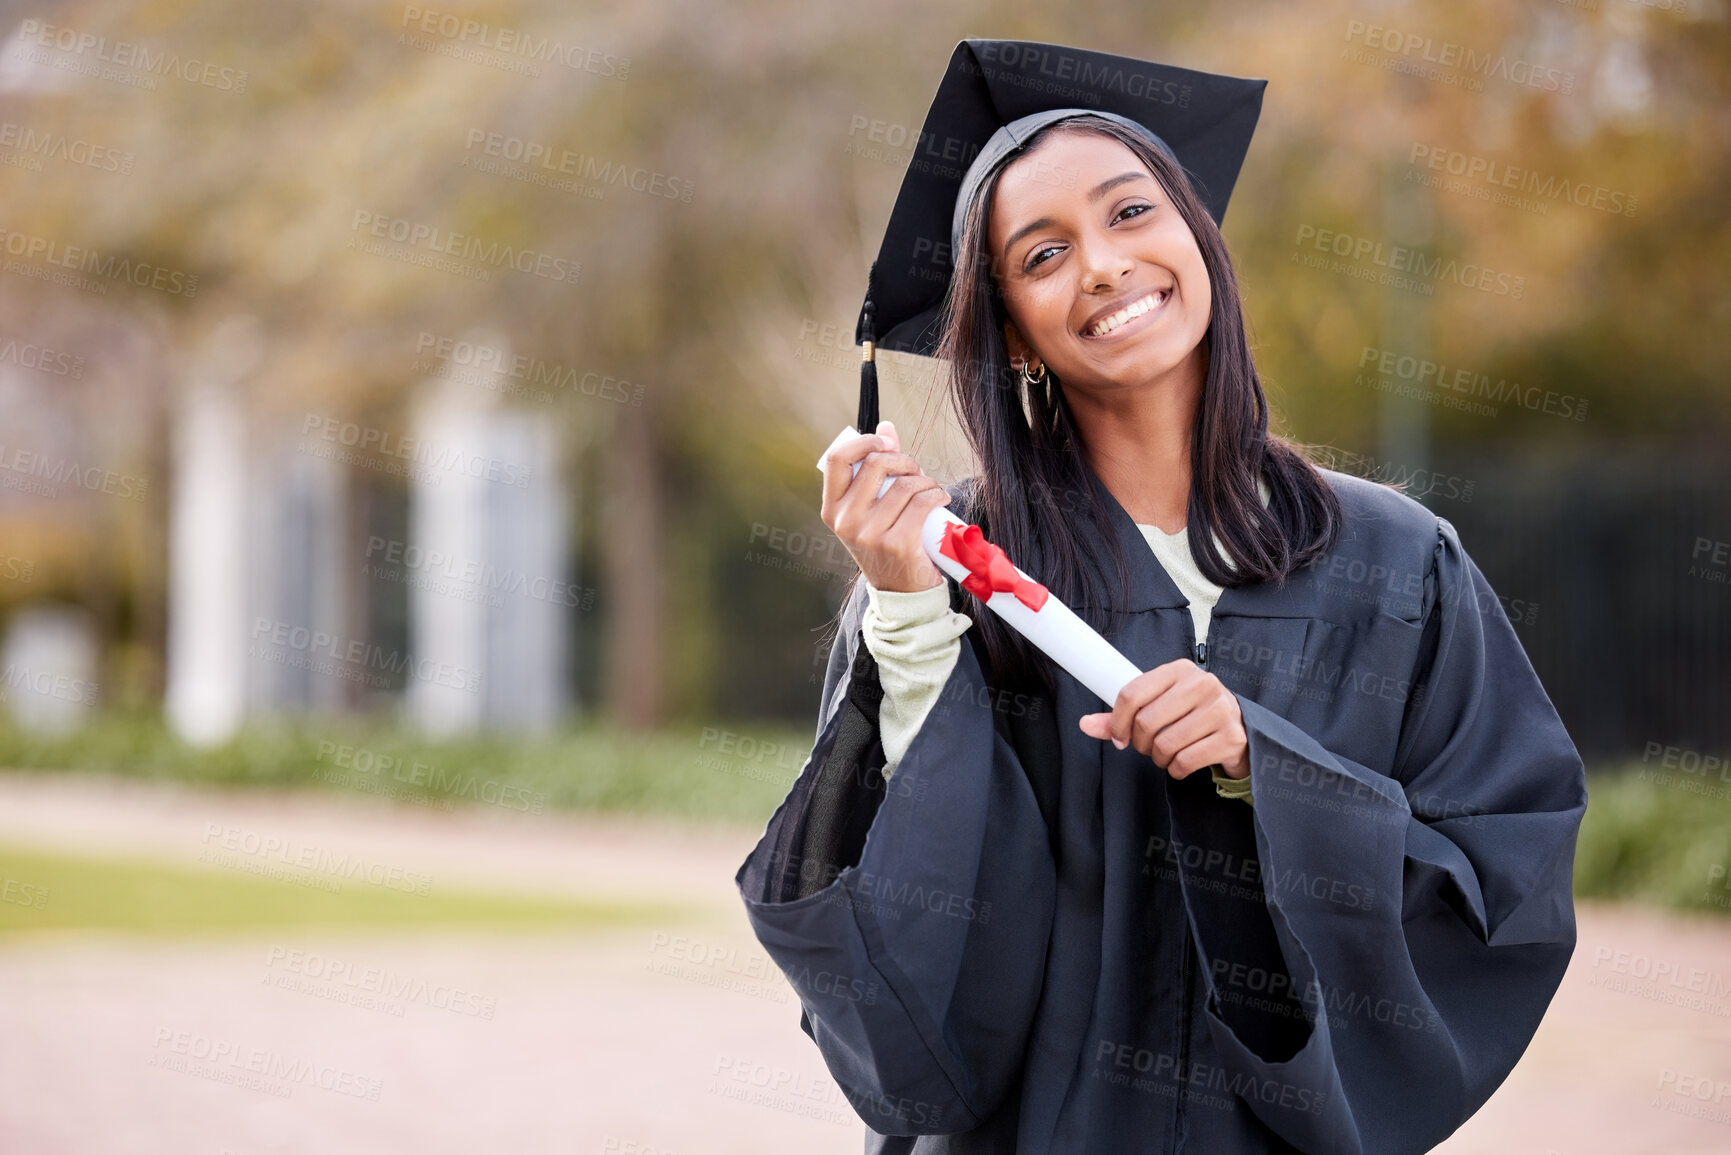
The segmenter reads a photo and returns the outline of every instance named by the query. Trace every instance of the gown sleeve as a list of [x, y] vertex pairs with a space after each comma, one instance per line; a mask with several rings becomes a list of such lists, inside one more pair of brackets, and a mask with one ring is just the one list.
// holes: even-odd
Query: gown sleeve
[[[1485, 577], [1464, 551], [1451, 524], [1439, 517], [1423, 627], [1392, 766], [1367, 767], [1324, 747], [1293, 723], [1239, 695], [1249, 748], [1254, 809], [1221, 803], [1204, 780], [1169, 781], [1175, 841], [1203, 843], [1219, 854], [1180, 857], [1185, 903], [1202, 961], [1208, 1032], [1259, 1119], [1306, 1152], [1416, 1152], [1430, 1150], [1479, 1108], [1519, 1060], [1556, 990], [1576, 944], [1571, 885], [1575, 839], [1586, 801], [1583, 764]], [[1237, 852], [1259, 863], [1265, 903], [1222, 897], [1184, 859], [1231, 861]], [[1260, 1015], [1246, 1010], [1245, 987], [1269, 992]]]
[[848, 598], [826, 670], [817, 737], [809, 759], [736, 877], [752, 930], [800, 997], [802, 1029], [813, 1039], [838, 1086], [867, 1126], [883, 1135], [943, 1134], [975, 1129], [1006, 1100], [1020, 1077], [1028, 1034], [1040, 994], [1056, 896], [1055, 866], [1041, 807], [994, 710], [972, 643], [962, 644], [937, 705], [924, 720], [888, 783], [877, 721], [883, 687], [860, 627], [866, 601], [863, 579]]

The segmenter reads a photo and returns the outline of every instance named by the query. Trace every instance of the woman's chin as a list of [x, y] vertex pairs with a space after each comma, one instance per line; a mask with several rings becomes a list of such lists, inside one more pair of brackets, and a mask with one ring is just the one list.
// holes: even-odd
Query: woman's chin
[[1087, 376], [1105, 388], [1136, 386], [1167, 378], [1180, 368], [1188, 356], [1188, 350], [1182, 357], [1162, 348], [1160, 342], [1140, 342], [1106, 350], [1096, 350], [1089, 359], [1090, 371]]

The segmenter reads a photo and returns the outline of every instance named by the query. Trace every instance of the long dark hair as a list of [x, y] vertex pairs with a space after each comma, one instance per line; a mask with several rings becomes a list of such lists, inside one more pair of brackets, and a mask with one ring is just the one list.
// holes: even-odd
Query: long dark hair
[[[951, 510], [977, 523], [1009, 557], [1098, 630], [1109, 630], [1108, 617], [1128, 601], [1131, 575], [1108, 513], [1113, 499], [1082, 457], [1080, 439], [1060, 382], [1048, 367], [1045, 383], [1026, 387], [1011, 366], [1003, 330], [1007, 315], [985, 244], [988, 211], [1002, 168], [981, 184], [970, 204], [943, 313], [941, 355], [950, 362], [951, 395], [981, 469]], [[1131, 130], [1097, 117], [1075, 117], [1046, 127], [1029, 140], [1030, 150], [1051, 130], [1100, 132], [1121, 142], [1147, 164], [1196, 238], [1211, 282], [1212, 314], [1207, 332], [1208, 368], [1191, 442], [1192, 477], [1188, 503], [1187, 540], [1202, 575], [1222, 587], [1285, 580], [1289, 573], [1332, 549], [1343, 515], [1338, 497], [1299, 445], [1269, 432], [1269, 407], [1251, 355], [1236, 278], [1223, 238], [1182, 168], [1164, 151]], [[969, 597], [964, 604], [984, 645], [989, 678], [1002, 685], [1055, 687], [1050, 670], [1021, 636]], [[1112, 563], [1091, 555], [1072, 521], [1089, 516], [1109, 546]], [[1265, 510], [1258, 489], [1259, 477], [1270, 487], [1270, 503]], [[1213, 545], [1216, 532], [1231, 558], [1231, 568]]]

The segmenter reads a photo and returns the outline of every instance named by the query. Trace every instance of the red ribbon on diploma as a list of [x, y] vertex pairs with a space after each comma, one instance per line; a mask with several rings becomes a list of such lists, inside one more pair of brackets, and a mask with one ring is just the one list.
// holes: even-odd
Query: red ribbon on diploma
[[965, 567], [970, 575], [961, 581], [962, 587], [984, 602], [996, 592], [1009, 592], [1029, 608], [1038, 611], [1050, 595], [1044, 586], [1022, 576], [1000, 548], [984, 539], [983, 531], [976, 525], [970, 524], [958, 527], [953, 521], [945, 525], [939, 552]]

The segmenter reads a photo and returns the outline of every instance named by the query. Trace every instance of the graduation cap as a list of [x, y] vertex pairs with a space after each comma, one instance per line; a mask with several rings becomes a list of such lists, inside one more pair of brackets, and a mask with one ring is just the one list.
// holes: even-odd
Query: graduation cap
[[1035, 132], [1056, 121], [1090, 113], [1120, 124], [1151, 140], [1185, 169], [1215, 223], [1222, 219], [1259, 116], [1266, 81], [1211, 74], [1108, 54], [1037, 42], [974, 39], [958, 43], [925, 120], [869, 277], [855, 339], [864, 346], [857, 430], [870, 433], [878, 424], [878, 391], [874, 356], [876, 347], [935, 357], [940, 337], [940, 313], [951, 279], [966, 205], [978, 186], [1017, 155]]

